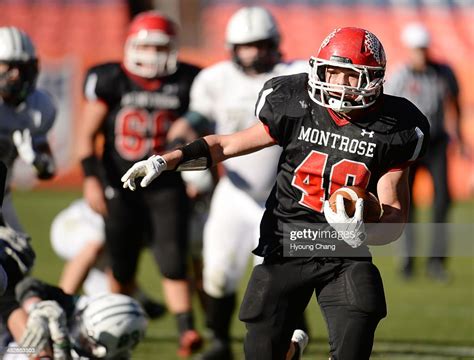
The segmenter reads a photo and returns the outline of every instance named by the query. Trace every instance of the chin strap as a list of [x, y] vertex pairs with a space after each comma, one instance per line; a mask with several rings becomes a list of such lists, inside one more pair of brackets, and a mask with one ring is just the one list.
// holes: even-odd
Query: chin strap
[[353, 104], [349, 101], [342, 101], [338, 99], [336, 99], [332, 97], [328, 97], [328, 103], [330, 106], [332, 110], [342, 113], [347, 113], [351, 111], [351, 109], [344, 108], [342, 107], [347, 107], [352, 105]]

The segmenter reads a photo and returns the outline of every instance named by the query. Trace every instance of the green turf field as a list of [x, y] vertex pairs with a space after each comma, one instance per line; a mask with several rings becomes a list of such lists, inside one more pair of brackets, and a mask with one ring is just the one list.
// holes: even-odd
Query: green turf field
[[[454, 280], [448, 284], [433, 283], [424, 277], [422, 262], [419, 264], [417, 276], [414, 281], [407, 283], [399, 279], [396, 272], [396, 258], [386, 257], [374, 258], [384, 280], [389, 313], [387, 318], [382, 321], [377, 331], [373, 355], [372, 359], [474, 359], [474, 259], [471, 245], [464, 257], [450, 258], [450, 267]], [[34, 275], [44, 280], [54, 283], [58, 280], [63, 263], [53, 254], [49, 241], [49, 226], [54, 215], [76, 198], [80, 196], [80, 192], [33, 191], [35, 192], [15, 192], [14, 199], [22, 223], [31, 235], [37, 254], [37, 261]], [[176, 341], [176, 331], [173, 317], [168, 315], [161, 319], [151, 322], [146, 338], [135, 351], [133, 359], [175, 359]], [[311, 328], [311, 342], [304, 359], [327, 359], [327, 332], [315, 300], [309, 306], [309, 316]], [[161, 293], [159, 276], [148, 253], [144, 253], [139, 276], [140, 282], [146, 290], [161, 299]], [[472, 223], [474, 218], [474, 202], [455, 204], [451, 216], [451, 221], [459, 223]], [[244, 331], [244, 326], [235, 319], [233, 326], [234, 346], [237, 359], [242, 359], [242, 342]], [[202, 329], [202, 313], [197, 309], [197, 326]], [[426, 218], [426, 210], [420, 212], [421, 218]], [[243, 290], [245, 286], [246, 278], [242, 285]]]

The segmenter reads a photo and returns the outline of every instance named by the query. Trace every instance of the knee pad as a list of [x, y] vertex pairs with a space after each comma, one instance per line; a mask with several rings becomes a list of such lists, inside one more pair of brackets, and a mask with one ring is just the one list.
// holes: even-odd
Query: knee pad
[[271, 296], [271, 284], [272, 278], [268, 269], [263, 265], [259, 265], [254, 268], [250, 279], [243, 299], [241, 305], [239, 313], [239, 319], [244, 322], [251, 322], [259, 318], [262, 314], [264, 309], [272, 314], [274, 308], [278, 305], [277, 298], [272, 301], [267, 301]]
[[387, 311], [382, 279], [376, 266], [369, 262], [363, 261], [365, 262], [357, 262], [352, 265], [345, 271], [346, 289], [347, 297], [350, 304], [363, 312], [380, 319], [386, 316]]

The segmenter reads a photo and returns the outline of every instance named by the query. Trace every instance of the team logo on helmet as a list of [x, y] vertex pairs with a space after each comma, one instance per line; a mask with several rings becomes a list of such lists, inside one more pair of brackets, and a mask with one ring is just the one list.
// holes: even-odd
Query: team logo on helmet
[[366, 30], [365, 33], [364, 45], [369, 51], [377, 62], [378, 64], [383, 65], [385, 64], [386, 60], [385, 53], [383, 47], [382, 47], [380, 42], [376, 36], [372, 33]]
[[328, 45], [331, 40], [340, 30], [340, 28], [338, 28], [334, 30], [322, 41], [319, 51], [320, 50]]

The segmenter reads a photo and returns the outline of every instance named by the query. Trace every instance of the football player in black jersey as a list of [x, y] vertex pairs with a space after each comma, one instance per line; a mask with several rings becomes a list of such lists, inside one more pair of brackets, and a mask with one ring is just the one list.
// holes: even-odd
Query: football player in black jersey
[[[260, 93], [255, 112], [261, 123], [232, 135], [208, 136], [162, 156], [154, 156], [133, 166], [122, 178], [125, 187], [136, 190], [135, 179], [144, 176], [139, 185], [145, 187], [164, 170], [190, 170], [204, 168], [231, 157], [243, 155], [273, 145], [279, 145], [284, 149], [279, 161], [275, 185], [268, 199], [261, 225], [260, 243], [253, 253], [264, 257], [264, 263], [254, 268], [240, 311], [240, 319], [246, 323], [247, 331], [244, 348], [247, 359], [284, 359], [297, 317], [305, 309], [314, 291], [328, 326], [331, 359], [366, 359], [370, 357], [375, 330], [380, 320], [386, 316], [386, 304], [381, 276], [372, 261], [368, 245], [383, 245], [397, 240], [403, 230], [409, 208], [408, 165], [425, 153], [429, 136], [429, 125], [423, 114], [406, 99], [383, 94], [383, 84], [386, 62], [383, 46], [374, 34], [361, 28], [340, 28], [333, 31], [322, 43], [317, 56], [310, 59], [311, 73], [277, 77], [268, 81]], [[338, 197], [336, 212], [331, 209], [326, 199], [337, 189], [346, 185], [356, 185], [377, 194], [384, 211], [380, 219], [384, 226], [366, 227], [363, 220], [363, 199], [357, 200], [355, 214], [351, 217], [346, 215], [342, 197]], [[286, 235], [299, 224], [321, 230], [332, 229], [334, 237], [309, 256], [292, 256], [284, 246]]]
[[[124, 59], [122, 63], [106, 63], [89, 69], [84, 87], [86, 103], [78, 140], [78, 149], [84, 172], [84, 196], [91, 208], [105, 217], [106, 247], [111, 262], [112, 276], [111, 291], [132, 295], [136, 288], [135, 277], [140, 250], [143, 245], [149, 245], [162, 274], [165, 297], [169, 310], [176, 315], [180, 337], [179, 356], [188, 356], [201, 344], [201, 338], [194, 329], [187, 272], [187, 223], [188, 201], [183, 182], [179, 173], [169, 173], [147, 189], [133, 194], [122, 189], [120, 177], [134, 162], [164, 151], [170, 124], [187, 111], [191, 83], [199, 71], [197, 67], [177, 60], [177, 29], [175, 23], [161, 13], [151, 11], [140, 14], [131, 23], [125, 45]], [[100, 152], [95, 151], [96, 138], [100, 133], [104, 136], [103, 148]]]

